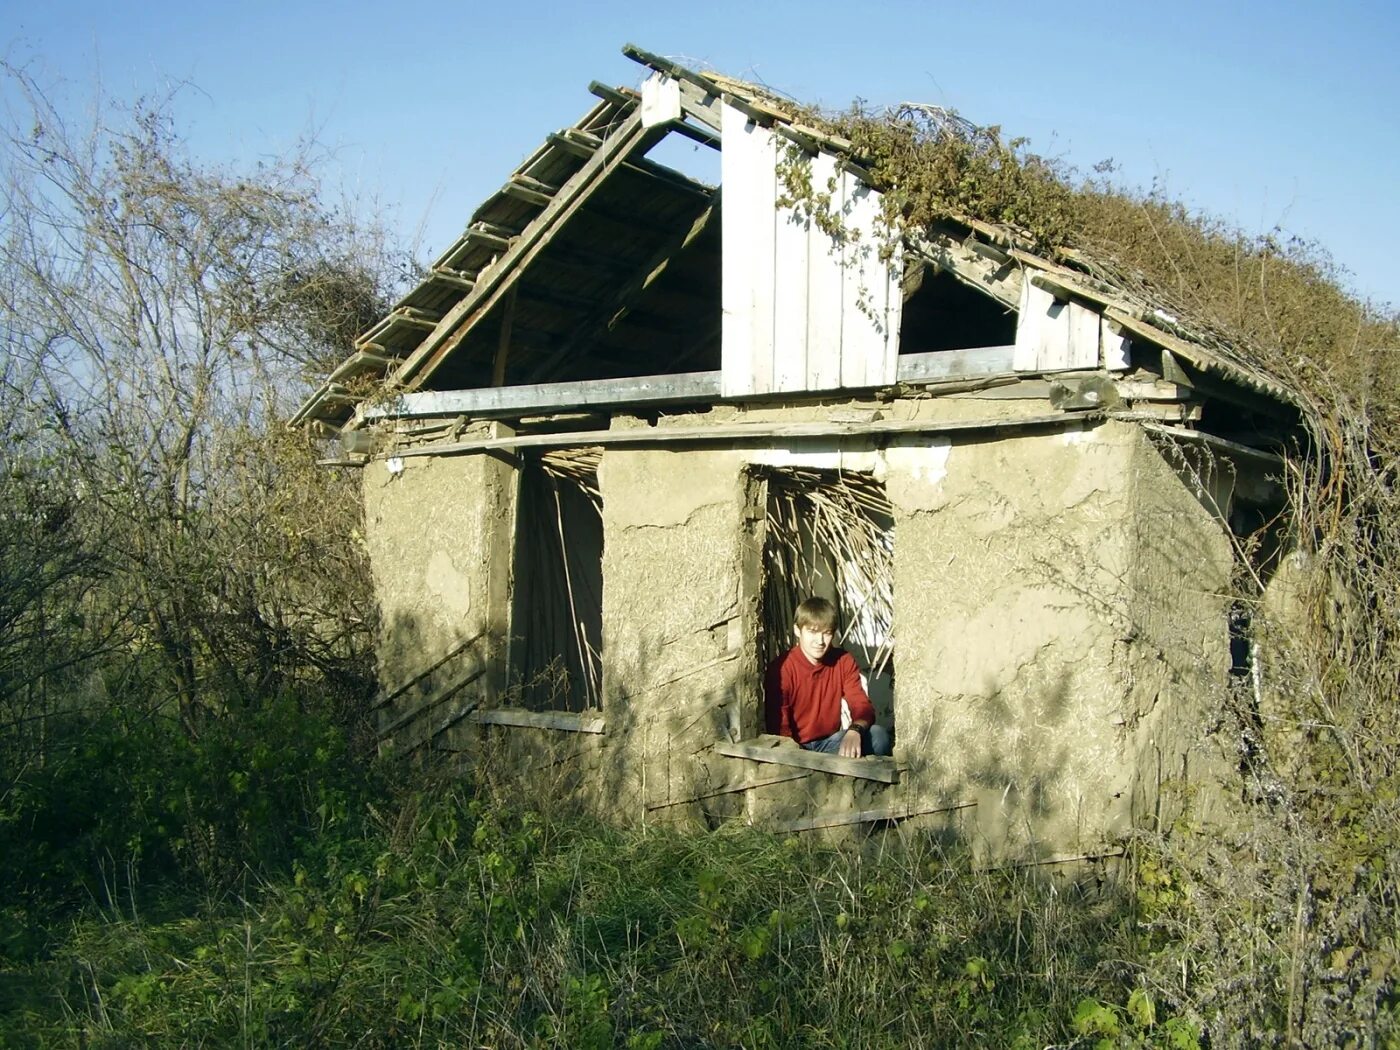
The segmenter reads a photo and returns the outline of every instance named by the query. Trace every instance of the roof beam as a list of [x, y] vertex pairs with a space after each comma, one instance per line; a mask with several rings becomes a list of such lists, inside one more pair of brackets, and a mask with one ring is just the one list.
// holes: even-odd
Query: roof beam
[[717, 135], [722, 132], [721, 100], [716, 89], [701, 88], [688, 81], [680, 81], [681, 108], [683, 115], [690, 117], [713, 132]]
[[1022, 279], [1021, 270], [1010, 262], [998, 263], [946, 231], [933, 228], [925, 237], [907, 236], [909, 246], [920, 256], [941, 270], [949, 273], [963, 283], [991, 297], [1012, 310], [1019, 310]]
[[496, 449], [531, 447], [571, 447], [583, 445], [665, 445], [673, 443], [741, 443], [751, 441], [767, 443], [775, 439], [869, 439], [872, 435], [1004, 432], [1065, 428], [1084, 429], [1101, 424], [1107, 418], [1103, 412], [1091, 411], [951, 420], [907, 420], [768, 422], [734, 424], [650, 426], [619, 429], [530, 434], [430, 444], [398, 449], [387, 454], [404, 458], [471, 453]]
[[[721, 400], [718, 371], [672, 373], [632, 377], [404, 393], [389, 401], [362, 404], [358, 414], [359, 422], [395, 417], [467, 416], [473, 418], [505, 417], [543, 412], [669, 402], [701, 402]], [[1012, 346], [901, 355], [898, 381], [915, 385], [959, 377], [1013, 376], [1010, 365]], [[512, 339], [512, 351], [520, 349], [519, 343]], [[709, 336], [718, 336], [717, 327]], [[737, 433], [753, 432], [741, 428]]]
[[466, 415], [472, 418], [506, 417], [536, 413], [630, 404], [712, 400], [720, 397], [720, 375], [717, 371], [681, 374], [442, 391], [422, 391], [404, 394], [393, 400], [367, 407], [362, 414], [365, 420], [390, 417], [425, 417]]
[[398, 369], [394, 378], [401, 385], [412, 388], [425, 382], [477, 322], [499, 303], [532, 261], [605, 180], [634, 153], [647, 148], [661, 132], [641, 127], [639, 112], [632, 113], [615, 132], [602, 142], [585, 164], [563, 186], [535, 220], [529, 224], [489, 269], [481, 274], [474, 288], [459, 301]]
[[636, 93], [629, 89], [612, 87], [595, 80], [590, 83], [588, 89], [593, 95], [607, 102], [611, 102], [620, 107], [624, 107], [637, 103], [639, 99]]
[[[707, 195], [711, 188], [671, 168], [642, 156], [629, 158], [621, 167], [638, 173], [663, 180], [679, 189], [699, 195]], [[582, 158], [591, 158], [601, 144], [601, 140], [589, 133], [571, 128], [549, 134], [548, 141], [555, 146]], [[674, 129], [674, 125], [663, 125], [651, 130], [660, 135]]]
[[634, 300], [659, 279], [674, 260], [701, 236], [719, 210], [720, 191], [716, 190], [712, 196], [711, 202], [689, 226], [678, 235], [668, 239], [652, 257], [600, 307], [575, 329], [575, 333], [553, 354], [534, 371], [533, 378], [540, 379], [581, 345], [591, 341], [597, 331], [605, 326], [611, 329], [617, 322], [619, 313], [629, 310]]

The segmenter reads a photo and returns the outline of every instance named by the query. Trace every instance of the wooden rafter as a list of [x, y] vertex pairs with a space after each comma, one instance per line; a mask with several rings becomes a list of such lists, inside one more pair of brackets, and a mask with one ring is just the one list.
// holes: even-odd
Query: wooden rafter
[[545, 361], [535, 371], [532, 378], [537, 382], [557, 364], [583, 345], [587, 345], [599, 330], [614, 323], [619, 311], [629, 309], [635, 300], [658, 280], [676, 258], [694, 243], [704, 232], [719, 209], [719, 191], [716, 191], [709, 204], [687, 228], [661, 246], [638, 270], [634, 276], [620, 287], [585, 320], [576, 327], [574, 333]]
[[548, 206], [512, 243], [492, 267], [481, 275], [471, 292], [465, 295], [400, 367], [393, 378], [401, 386], [414, 389], [426, 381], [465, 336], [512, 288], [529, 264], [546, 247], [554, 235], [612, 173], [633, 153], [649, 147], [660, 133], [642, 128], [639, 115], [635, 112], [597, 148], [582, 168], [561, 187]]

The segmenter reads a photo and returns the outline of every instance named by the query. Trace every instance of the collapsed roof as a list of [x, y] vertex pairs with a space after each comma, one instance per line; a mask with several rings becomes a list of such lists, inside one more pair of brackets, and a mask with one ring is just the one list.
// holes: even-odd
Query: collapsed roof
[[[436, 260], [422, 281], [356, 341], [353, 351], [298, 410], [291, 424], [333, 431], [365, 423], [361, 406], [388, 393], [512, 386], [697, 372], [721, 367], [721, 188], [706, 185], [646, 156], [672, 132], [719, 150], [722, 106], [736, 110], [810, 155], [823, 156], [870, 182], [849, 142], [803, 122], [795, 109], [759, 87], [714, 73], [694, 71], [629, 45], [623, 52], [654, 72], [673, 97], [666, 112], [657, 112], [655, 93], [591, 84], [597, 103], [574, 125], [551, 134], [475, 212], [461, 237]], [[1160, 355], [1160, 374], [1229, 392], [1236, 404], [1288, 406], [1292, 395], [1233, 353], [1228, 341], [1167, 311], [1099, 260], [1067, 251], [1059, 263], [1034, 252], [1014, 229], [954, 216], [931, 229], [904, 231], [904, 293], [908, 299], [928, 271], [981, 294], [971, 298], [1001, 312], [1023, 309], [1028, 291], [1088, 306], [1126, 340]]]

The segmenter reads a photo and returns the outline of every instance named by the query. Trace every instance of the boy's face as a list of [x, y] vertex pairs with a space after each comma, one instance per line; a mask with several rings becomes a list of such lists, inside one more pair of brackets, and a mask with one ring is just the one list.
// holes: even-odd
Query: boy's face
[[794, 626], [794, 633], [801, 651], [806, 658], [813, 663], [819, 662], [831, 646], [834, 635], [833, 629], [829, 627], [801, 626]]

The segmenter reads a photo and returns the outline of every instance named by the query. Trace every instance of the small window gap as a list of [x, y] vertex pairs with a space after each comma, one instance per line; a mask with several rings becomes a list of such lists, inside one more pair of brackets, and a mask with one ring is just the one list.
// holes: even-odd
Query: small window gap
[[901, 316], [898, 353], [904, 354], [1010, 345], [1015, 342], [1017, 316], [997, 301], [967, 286], [949, 273], [936, 271], [931, 266], [924, 269], [921, 281], [904, 304]]
[[603, 545], [602, 504], [597, 475], [600, 450], [595, 448], [526, 453], [522, 458], [516, 529], [512, 627], [512, 657], [515, 703], [528, 710], [582, 712], [601, 708], [602, 564]]

